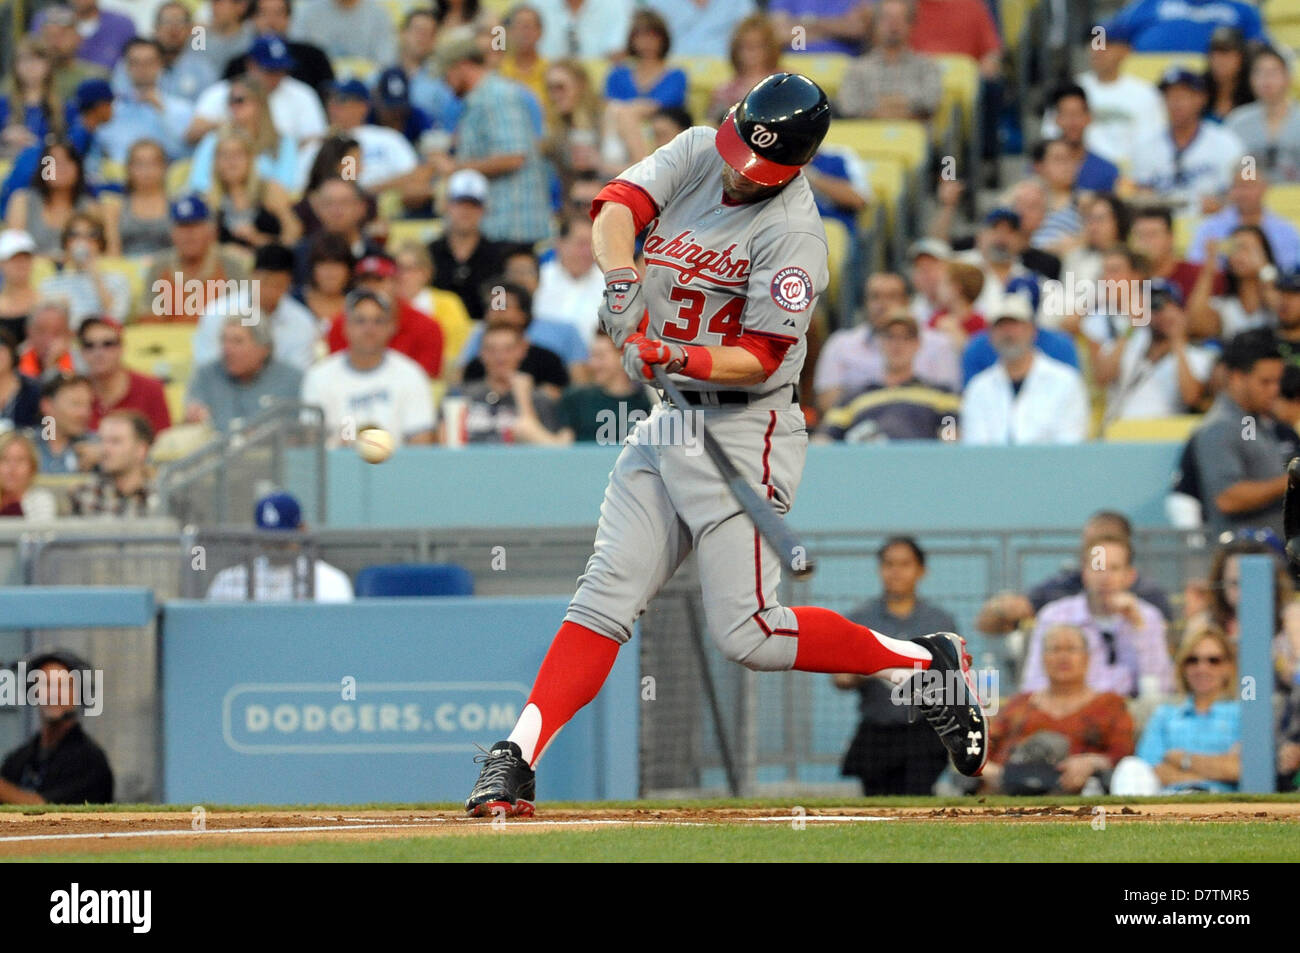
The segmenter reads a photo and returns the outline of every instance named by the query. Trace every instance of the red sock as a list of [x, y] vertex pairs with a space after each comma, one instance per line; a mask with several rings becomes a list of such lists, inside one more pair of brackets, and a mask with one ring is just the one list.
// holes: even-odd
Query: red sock
[[918, 663], [927, 670], [932, 659], [927, 649], [914, 643], [885, 636], [865, 626], [858, 625], [827, 609], [816, 607], [798, 607], [792, 609], [798, 621], [797, 651], [794, 670], [823, 673], [849, 673], [867, 675], [889, 668], [912, 669]]
[[566, 620], [560, 627], [540, 668], [526, 706], [508, 740], [519, 745], [524, 759], [532, 766], [536, 763], [554, 735], [583, 707], [595, 698], [613, 666], [619, 647], [617, 642], [581, 625]]

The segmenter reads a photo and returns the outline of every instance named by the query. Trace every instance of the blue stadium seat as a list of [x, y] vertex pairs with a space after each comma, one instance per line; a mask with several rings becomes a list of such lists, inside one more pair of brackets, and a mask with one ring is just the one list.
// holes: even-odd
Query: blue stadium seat
[[358, 598], [375, 597], [464, 596], [474, 594], [474, 581], [470, 572], [462, 566], [451, 564], [431, 564], [413, 563], [370, 566], [360, 571], [356, 579], [355, 593]]

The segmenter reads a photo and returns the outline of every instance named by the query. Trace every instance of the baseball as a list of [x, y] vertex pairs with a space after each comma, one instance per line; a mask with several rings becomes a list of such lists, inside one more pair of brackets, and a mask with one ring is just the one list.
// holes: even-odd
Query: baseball
[[392, 455], [395, 445], [393, 436], [384, 429], [372, 427], [361, 430], [358, 435], [355, 444], [358, 453], [367, 463], [376, 464], [384, 462]]

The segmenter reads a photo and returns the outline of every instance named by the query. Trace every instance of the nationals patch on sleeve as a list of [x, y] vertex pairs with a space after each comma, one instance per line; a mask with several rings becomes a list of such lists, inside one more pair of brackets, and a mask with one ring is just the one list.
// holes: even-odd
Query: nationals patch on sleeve
[[810, 306], [813, 295], [813, 283], [807, 272], [798, 267], [790, 266], [777, 271], [772, 280], [770, 288], [772, 298], [783, 309], [792, 312], [802, 312]]

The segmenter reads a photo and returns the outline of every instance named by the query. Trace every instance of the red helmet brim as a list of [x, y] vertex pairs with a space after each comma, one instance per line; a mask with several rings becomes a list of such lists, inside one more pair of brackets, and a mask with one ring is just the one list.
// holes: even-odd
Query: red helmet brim
[[724, 161], [747, 179], [763, 186], [776, 186], [785, 184], [799, 172], [801, 166], [784, 165], [770, 161], [756, 154], [742, 139], [735, 122], [733, 107], [719, 127], [715, 137], [715, 145]]

